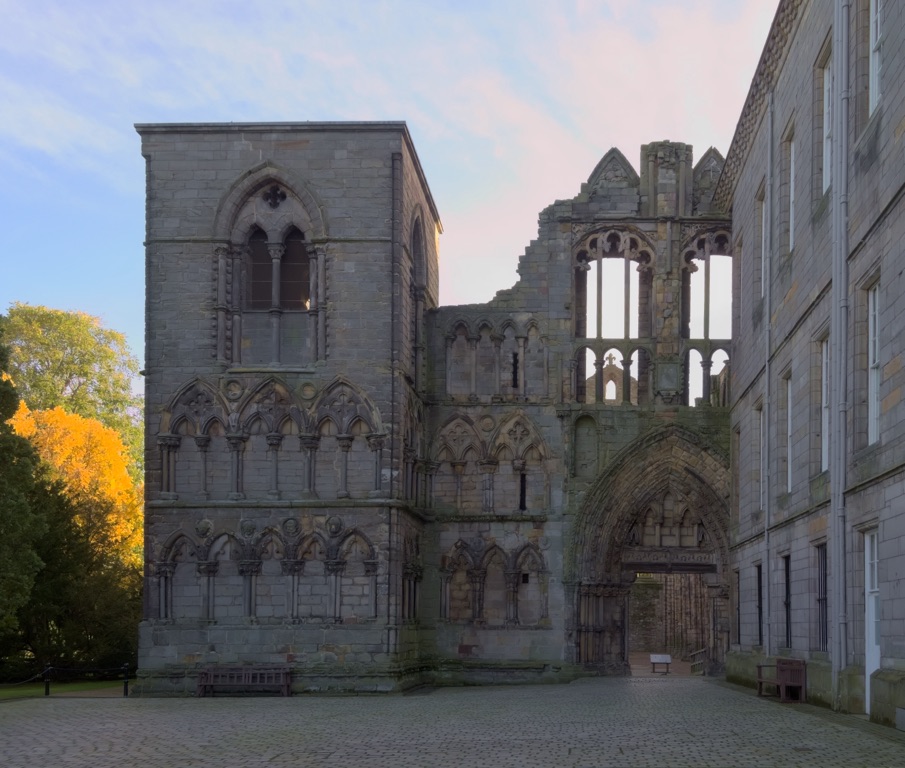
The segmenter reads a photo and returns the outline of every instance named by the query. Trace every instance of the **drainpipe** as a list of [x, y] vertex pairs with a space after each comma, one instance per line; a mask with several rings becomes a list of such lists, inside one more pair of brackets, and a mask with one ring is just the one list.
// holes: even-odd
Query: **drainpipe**
[[760, 436], [765, 456], [760, 460], [765, 471], [761, 481], [767, 485], [764, 494], [764, 537], [761, 579], [766, 579], [766, 584], [761, 588], [765, 603], [763, 610], [766, 625], [764, 633], [763, 653], [768, 657], [772, 654], [771, 585], [771, 557], [770, 534], [772, 502], [772, 457], [770, 436], [772, 394], [772, 367], [771, 363], [773, 322], [772, 309], [772, 278], [773, 228], [774, 146], [774, 95], [772, 89], [767, 95], [767, 126], [768, 146], [767, 177], [765, 181], [764, 199], [767, 242], [765, 257], [767, 262], [764, 272], [765, 359], [764, 372], [763, 428], [767, 434]]
[[850, 0], [836, 0], [833, 33], [833, 62], [832, 71], [835, 82], [832, 90], [833, 106], [833, 163], [831, 185], [832, 227], [832, 299], [830, 325], [830, 402], [837, 404], [832, 416], [830, 451], [830, 528], [832, 539], [832, 608], [834, 619], [831, 623], [832, 640], [831, 655], [833, 709], [841, 709], [841, 692], [840, 676], [847, 662], [847, 636], [848, 632], [846, 586], [846, 542], [847, 530], [845, 498], [847, 463], [847, 416], [848, 412], [846, 370], [848, 359], [847, 343], [848, 323], [848, 176], [849, 158], [848, 135], [848, 113], [850, 96], [848, 86]]

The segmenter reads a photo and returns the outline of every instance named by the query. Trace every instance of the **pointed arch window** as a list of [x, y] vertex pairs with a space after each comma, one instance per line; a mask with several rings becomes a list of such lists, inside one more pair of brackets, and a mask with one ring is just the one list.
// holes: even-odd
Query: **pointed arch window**
[[248, 239], [247, 283], [248, 287], [246, 307], [251, 310], [290, 310], [303, 311], [309, 309], [310, 301], [309, 255], [303, 233], [296, 227], [291, 228], [282, 242], [274, 243], [269, 241], [266, 233], [257, 226]]

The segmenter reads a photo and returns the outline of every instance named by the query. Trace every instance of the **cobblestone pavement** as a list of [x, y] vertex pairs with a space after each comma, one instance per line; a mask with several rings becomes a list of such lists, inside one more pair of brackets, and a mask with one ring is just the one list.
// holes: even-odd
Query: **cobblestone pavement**
[[562, 685], [441, 689], [404, 696], [175, 699], [95, 699], [55, 698], [0, 702], [0, 764], [5, 768], [90, 766], [94, 768], [247, 768], [253, 766], [365, 766], [372, 768], [487, 766], [494, 768], [633, 766], [847, 766], [905, 766], [905, 734], [852, 716], [838, 715], [808, 705], [780, 704], [715, 680], [664, 678], [595, 678]]

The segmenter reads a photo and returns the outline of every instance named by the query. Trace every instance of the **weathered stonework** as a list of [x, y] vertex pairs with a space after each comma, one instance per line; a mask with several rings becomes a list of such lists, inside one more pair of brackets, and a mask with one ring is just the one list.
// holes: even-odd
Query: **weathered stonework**
[[[424, 682], [562, 680], [589, 672], [625, 671], [627, 602], [637, 571], [690, 575], [664, 593], [695, 608], [693, 643], [683, 628], [674, 643], [704, 645], [718, 666], [727, 645], [728, 405], [708, 361], [729, 339], [690, 338], [691, 273], [728, 247], [728, 219], [712, 210], [713, 181], [723, 162], [713, 149], [696, 169], [689, 146], [663, 142], [642, 147], [640, 176], [616, 149], [606, 155], [573, 201], [558, 201], [540, 214], [539, 235], [519, 261], [520, 282], [485, 305], [437, 307], [437, 244], [441, 225], [404, 124], [139, 125], [148, 162], [147, 535], [146, 618], [141, 627], [140, 690], [151, 693], [190, 693], [197, 668], [210, 663], [281, 663], [293, 667], [295, 690], [391, 690]], [[609, 339], [595, 329], [590, 305], [610, 300], [615, 289], [628, 297], [625, 332]], [[613, 265], [626, 279], [617, 289], [587, 277]], [[689, 406], [689, 376], [703, 377], [704, 399]], [[707, 363], [688, 371], [692, 352]]]

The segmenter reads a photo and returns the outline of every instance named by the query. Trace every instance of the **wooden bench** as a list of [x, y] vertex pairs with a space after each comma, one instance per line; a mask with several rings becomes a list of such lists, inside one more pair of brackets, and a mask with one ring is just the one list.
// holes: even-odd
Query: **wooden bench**
[[275, 692], [283, 696], [291, 696], [291, 669], [287, 667], [254, 665], [252, 666], [216, 666], [208, 667], [200, 671], [197, 683], [197, 693], [198, 697], [213, 696], [216, 691], [238, 694], [244, 693]]
[[662, 674], [669, 674], [669, 668], [672, 661], [670, 654], [650, 654], [650, 660], [652, 668], [652, 673], [656, 672], [657, 664], [665, 666], [665, 672]]
[[[757, 664], [757, 696], [764, 695], [763, 688], [768, 685], [776, 688], [781, 702], [806, 702], [806, 663], [799, 659], [777, 658], [775, 664]], [[794, 699], [791, 695], [793, 691], [797, 694]]]

